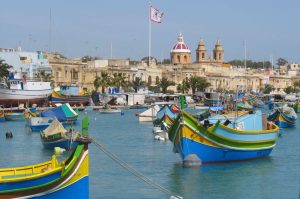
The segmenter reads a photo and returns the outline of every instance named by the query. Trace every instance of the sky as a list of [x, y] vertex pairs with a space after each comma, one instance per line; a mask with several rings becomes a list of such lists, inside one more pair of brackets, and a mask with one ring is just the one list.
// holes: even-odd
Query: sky
[[[97, 56], [104, 58], [129, 58], [137, 61], [148, 55], [149, 21], [149, 1], [141, 0], [51, 0], [46, 1], [36, 0], [10, 0], [1, 2], [0, 23], [0, 48], [13, 48], [20, 45], [23, 50], [30, 50], [57, 51], [68, 57], [81, 57], [85, 55]], [[186, 1], [172, 0], [153, 0], [150, 4], [164, 13], [162, 24], [151, 24], [151, 33], [151, 55], [159, 60], [169, 58], [171, 49], [177, 41], [178, 34], [182, 33], [185, 41], [192, 53], [192, 59], [195, 60], [195, 52], [200, 38], [204, 39], [209, 55], [214, 47], [216, 40], [220, 39], [223, 45], [225, 53], [225, 61], [236, 59], [245, 59], [245, 45], [247, 59], [259, 61], [273, 59], [275, 64], [279, 56], [291, 62], [300, 63], [300, 4], [299, 0], [278, 1], [274, 0], [253, 0], [249, 1], [241, 0], [190, 0]]]

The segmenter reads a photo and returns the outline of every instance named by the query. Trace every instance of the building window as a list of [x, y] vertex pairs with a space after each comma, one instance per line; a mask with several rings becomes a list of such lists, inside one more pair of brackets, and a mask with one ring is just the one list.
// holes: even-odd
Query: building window
[[159, 78], [160, 77], [156, 76], [156, 85], [160, 84], [159, 83]]
[[187, 61], [187, 56], [185, 54], [184, 58], [185, 64]]
[[202, 59], [205, 59], [205, 53], [203, 51], [202, 55]]
[[180, 62], [180, 55], [177, 55], [177, 61]]
[[152, 80], [151, 76], [148, 76], [148, 84], [151, 85], [152, 84]]

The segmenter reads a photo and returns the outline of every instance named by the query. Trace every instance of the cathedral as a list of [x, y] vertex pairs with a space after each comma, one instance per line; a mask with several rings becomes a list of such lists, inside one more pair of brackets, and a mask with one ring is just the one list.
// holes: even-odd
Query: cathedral
[[[196, 50], [196, 63], [203, 64], [210, 64], [223, 65], [224, 61], [224, 50], [222, 46], [221, 42], [219, 39], [217, 40], [211, 56], [208, 56], [207, 53], [204, 40], [200, 38], [200, 41]], [[174, 46], [171, 51], [171, 63], [174, 64], [191, 64], [192, 62], [191, 55], [191, 51], [186, 44], [185, 45], [184, 39], [182, 34], [179, 34], [177, 43]]]

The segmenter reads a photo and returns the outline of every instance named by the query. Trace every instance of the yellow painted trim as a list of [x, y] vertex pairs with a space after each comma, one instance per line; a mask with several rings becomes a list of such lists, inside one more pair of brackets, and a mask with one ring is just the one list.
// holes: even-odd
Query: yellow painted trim
[[180, 128], [179, 130], [180, 136], [191, 140], [199, 143], [204, 144], [209, 146], [220, 147], [220, 146], [208, 140], [199, 134], [194, 132], [195, 131], [188, 126], [184, 124], [181, 124], [179, 128]]

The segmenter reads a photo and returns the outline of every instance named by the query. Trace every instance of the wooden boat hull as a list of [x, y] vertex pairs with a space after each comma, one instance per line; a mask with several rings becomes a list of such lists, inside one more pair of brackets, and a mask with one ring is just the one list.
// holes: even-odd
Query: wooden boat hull
[[29, 126], [29, 128], [30, 128], [32, 132], [39, 132], [46, 129], [51, 123], [52, 123], [53, 119], [52, 117], [30, 117], [27, 121], [27, 126]]
[[30, 126], [31, 131], [34, 132], [39, 132], [44, 130], [51, 124], [45, 124], [41, 125], [34, 125]]
[[281, 128], [291, 128], [295, 126], [296, 119], [293, 118], [286, 115], [285, 114], [278, 111], [276, 111], [268, 117], [268, 120], [273, 121], [275, 124]]
[[34, 174], [34, 169], [39, 170], [42, 169], [38, 167], [44, 167], [43, 163], [32, 168], [31, 167], [23, 168], [27, 171], [19, 177], [7, 178], [2, 178], [0, 182], [0, 198], [45, 198], [49, 199], [63, 198], [70, 197], [76, 199], [85, 198], [89, 198], [89, 180], [88, 173], [89, 175], [88, 164], [89, 160], [87, 146], [81, 144], [75, 151], [72, 159], [68, 160], [65, 167], [59, 167], [44, 171], [37, 175]]
[[88, 96], [82, 95], [84, 96], [78, 95], [66, 95], [60, 94], [56, 92], [52, 92], [51, 97], [51, 102], [52, 106], [53, 106], [58, 103], [68, 103], [72, 106], [76, 105], [77, 106], [81, 106], [81, 105], [85, 106], [89, 105], [90, 100], [90, 96]]
[[217, 134], [218, 128], [218, 124], [208, 128], [206, 128], [198, 122], [190, 115], [186, 113], [183, 113], [177, 117], [169, 131], [169, 137], [174, 145], [173, 151], [176, 153], [180, 153], [183, 162], [189, 161], [189, 155], [196, 155], [199, 160], [203, 163], [210, 163], [234, 161], [241, 161], [265, 157], [269, 155], [276, 144], [277, 137], [270, 141], [268, 137], [264, 142], [265, 136], [257, 137], [248, 136], [237, 138], [224, 137]]
[[[247, 151], [241, 150], [234, 150], [221, 147], [212, 146], [204, 144], [200, 142], [196, 142], [190, 139], [185, 138], [181, 138], [181, 146], [177, 145], [175, 149], [175, 152], [179, 152], [183, 161], [187, 160], [189, 155], [191, 154], [195, 154], [200, 159], [202, 163], [214, 163], [234, 161], [242, 161], [261, 158], [267, 156], [271, 153], [272, 149], [256, 150]], [[182, 152], [181, 150], [182, 147]]]
[[58, 147], [63, 148], [69, 150], [76, 147], [77, 143], [78, 142], [72, 142], [71, 139], [62, 139], [54, 141], [44, 141], [41, 137], [43, 145], [45, 149], [55, 149], [53, 148]]
[[8, 121], [25, 121], [25, 117], [24, 113], [8, 113], [6, 114], [5, 115], [5, 119]]
[[20, 104], [24, 104], [29, 103], [30, 105], [33, 104], [42, 104], [48, 101], [50, 95], [52, 91], [52, 89], [40, 90], [22, 90], [4, 89], [0, 89], [0, 104], [4, 106], [5, 107], [14, 107], [19, 105]]

